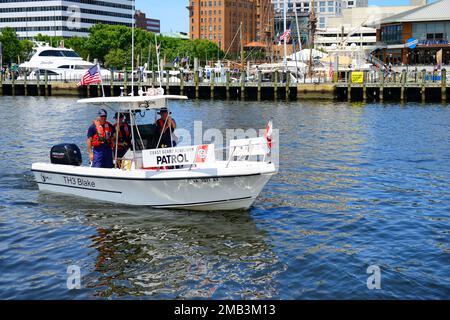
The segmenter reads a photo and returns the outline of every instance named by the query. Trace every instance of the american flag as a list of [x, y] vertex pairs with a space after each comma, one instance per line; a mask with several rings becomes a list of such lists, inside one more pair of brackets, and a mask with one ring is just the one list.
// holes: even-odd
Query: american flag
[[92, 84], [92, 83], [97, 84], [102, 82], [102, 79], [100, 73], [100, 69], [98, 65], [99, 64], [96, 64], [87, 71], [81, 80], [77, 85], [77, 86], [81, 86], [85, 85]]
[[291, 34], [291, 30], [290, 28], [284, 31], [284, 32], [279, 38], [280, 41], [284, 40], [289, 38]]

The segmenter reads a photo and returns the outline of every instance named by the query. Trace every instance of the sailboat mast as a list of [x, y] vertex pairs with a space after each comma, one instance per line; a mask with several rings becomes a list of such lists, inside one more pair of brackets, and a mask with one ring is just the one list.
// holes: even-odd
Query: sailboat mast
[[131, 80], [131, 96], [134, 96], [134, 47], [135, 41], [134, 37], [135, 21], [135, 0], [133, 0], [132, 3], [132, 50], [131, 57], [132, 55], [132, 60], [131, 67], [132, 65]]
[[244, 53], [243, 41], [242, 24], [243, 24], [241, 20], [240, 27], [240, 42], [241, 56], [241, 60], [242, 70], [246, 69], [245, 68]]
[[[299, 51], [302, 51], [301, 37], [300, 32], [300, 27], [298, 21], [298, 16], [296, 2], [294, 4], [295, 19], [296, 21], [297, 35], [299, 47]], [[303, 57], [301, 54], [301, 61], [303, 64]], [[295, 51], [294, 49], [294, 54], [296, 54]]]
[[316, 27], [316, 22], [314, 0], [312, 0], [311, 3], [310, 18], [309, 16], [310, 22], [310, 48], [309, 67], [309, 75], [312, 79], [313, 67], [313, 52], [314, 42]]

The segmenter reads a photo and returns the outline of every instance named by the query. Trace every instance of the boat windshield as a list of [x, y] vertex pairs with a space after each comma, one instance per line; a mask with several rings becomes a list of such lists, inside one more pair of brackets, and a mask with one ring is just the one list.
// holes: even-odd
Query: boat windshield
[[61, 57], [78, 58], [80, 57], [76, 52], [67, 50], [43, 50], [39, 55], [39, 56], [48, 57]]

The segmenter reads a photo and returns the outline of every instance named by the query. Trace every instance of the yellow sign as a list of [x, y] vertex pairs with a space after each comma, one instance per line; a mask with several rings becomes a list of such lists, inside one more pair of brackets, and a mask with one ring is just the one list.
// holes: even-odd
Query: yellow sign
[[363, 83], [364, 77], [364, 72], [352, 72], [351, 75], [351, 82], [354, 83], [359, 84]]

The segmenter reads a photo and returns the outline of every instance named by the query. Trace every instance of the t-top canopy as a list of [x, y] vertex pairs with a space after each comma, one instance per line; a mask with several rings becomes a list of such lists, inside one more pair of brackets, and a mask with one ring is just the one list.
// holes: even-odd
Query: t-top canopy
[[125, 109], [135, 109], [146, 108], [159, 109], [165, 107], [167, 100], [186, 100], [189, 98], [187, 96], [175, 95], [157, 95], [153, 96], [130, 96], [108, 97], [104, 97], [81, 99], [76, 102], [81, 103], [101, 105], [107, 105], [116, 104], [120, 105]]

